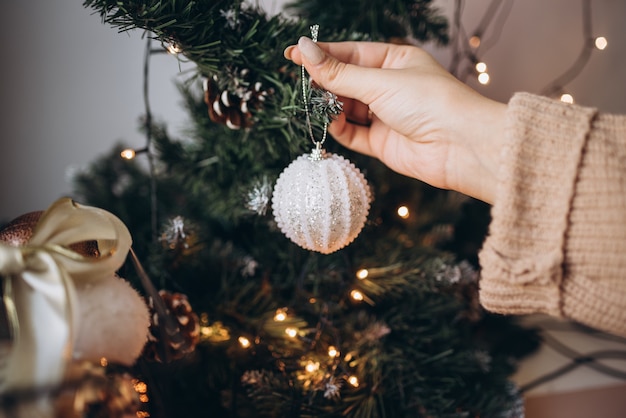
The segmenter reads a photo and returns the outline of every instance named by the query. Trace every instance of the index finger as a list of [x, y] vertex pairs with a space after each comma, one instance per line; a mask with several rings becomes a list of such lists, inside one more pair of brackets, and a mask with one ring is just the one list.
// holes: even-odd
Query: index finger
[[[344, 42], [317, 42], [317, 45], [328, 54], [342, 62], [370, 68], [401, 68], [407, 66], [409, 54], [402, 50], [414, 47], [391, 44], [379, 42], [363, 42], [348, 41]], [[296, 65], [302, 65], [302, 58], [299, 50], [295, 45], [288, 47], [285, 51], [285, 57], [292, 60]]]

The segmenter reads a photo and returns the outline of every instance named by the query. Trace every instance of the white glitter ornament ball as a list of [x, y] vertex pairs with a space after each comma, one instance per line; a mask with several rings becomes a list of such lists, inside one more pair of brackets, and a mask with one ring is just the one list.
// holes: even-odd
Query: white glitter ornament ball
[[312, 154], [303, 154], [291, 163], [280, 175], [275, 185], [272, 198], [272, 207], [275, 219], [282, 232], [295, 243], [306, 249], [326, 254], [339, 250], [349, 244], [357, 237], [364, 225], [369, 211], [371, 196], [369, 187], [362, 173], [350, 162], [341, 156], [332, 153], [320, 154], [323, 150], [316, 149]]

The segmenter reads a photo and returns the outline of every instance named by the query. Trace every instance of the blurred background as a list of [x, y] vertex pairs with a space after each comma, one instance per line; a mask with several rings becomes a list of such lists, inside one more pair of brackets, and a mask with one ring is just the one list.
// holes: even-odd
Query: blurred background
[[[120, 33], [105, 24], [79, 1], [63, 0], [58, 1], [32, 0], [27, 2], [5, 1], [0, 19], [0, 35], [4, 41], [3, 64], [0, 71], [2, 136], [0, 154], [0, 220], [8, 220], [27, 211], [43, 209], [59, 196], [69, 193], [68, 174], [85, 165], [120, 141], [131, 147], [143, 147], [144, 140], [138, 129], [138, 119], [144, 112], [142, 86], [145, 39], [139, 31]], [[471, 75], [466, 81], [482, 93], [497, 100], [507, 101], [516, 90], [540, 93], [555, 79], [568, 70], [577, 59], [584, 44], [581, 1], [555, 0], [548, 2], [536, 0], [502, 2], [484, 36], [480, 59], [488, 65], [489, 84], [481, 85]], [[626, 113], [626, 96], [620, 87], [626, 68], [626, 34], [623, 23], [626, 12], [626, 3], [618, 0], [596, 0], [591, 3], [592, 36], [604, 36], [609, 44], [604, 51], [593, 50], [577, 77], [566, 86], [578, 103], [597, 107], [606, 112]], [[180, 63], [173, 55], [153, 55], [149, 76], [151, 112], [175, 133], [185, 127], [185, 117], [175, 82], [190, 64]], [[460, 17], [465, 36], [469, 39], [488, 11], [491, 1], [473, 0], [463, 4]], [[441, 47], [425, 45], [446, 67], [451, 61], [453, 46]], [[437, 0], [453, 24], [456, 0]], [[268, 11], [278, 13], [284, 1], [265, 0], [262, 4]]]
[[[0, 222], [5, 222], [25, 212], [44, 209], [59, 197], [71, 194], [70, 176], [120, 142], [132, 148], [141, 148], [146, 140], [138, 130], [140, 117], [144, 114], [143, 65], [146, 40], [141, 32], [119, 33], [104, 24], [78, 1], [31, 0], [27, 2], [4, 1], [0, 22], [0, 33], [5, 42], [0, 87], [2, 138], [0, 144]], [[626, 32], [623, 21], [626, 11], [626, 2], [615, 0], [593, 0], [586, 12], [581, 1], [503, 0], [497, 9], [491, 9], [494, 3], [486, 0], [459, 1], [437, 0], [453, 27], [458, 21], [459, 39], [468, 41], [483, 24], [486, 15], [493, 14], [491, 23], [481, 35], [480, 60], [487, 65], [488, 83], [480, 84], [474, 71], [464, 73], [467, 63], [454, 64], [456, 44], [443, 47], [424, 45], [445, 67], [457, 69], [466, 82], [487, 96], [506, 103], [516, 90], [542, 94], [552, 87], [562, 87], [562, 92], [571, 94], [576, 103], [596, 107], [605, 112], [626, 113], [623, 78], [626, 73]], [[175, 83], [192, 65], [167, 54], [153, 55], [148, 78], [152, 113], [159, 120], [165, 122], [172, 133], [184, 132], [186, 118]], [[571, 373], [536, 387], [529, 394], [563, 393], [590, 388], [617, 388], [626, 393], [622, 379], [581, 366]], [[545, 322], [545, 318], [528, 318], [558, 335], [581, 352], [624, 348], [621, 341], [599, 340], [557, 322]], [[547, 346], [526, 364], [518, 377], [522, 384], [547, 371], [566, 363], [568, 359]], [[585, 41], [585, 29], [593, 37], [606, 38], [606, 49], [593, 48], [579, 61]], [[280, 13], [283, 1], [266, 1], [261, 4], [271, 13]], [[563, 73], [569, 77], [565, 85], [553, 84]], [[591, 25], [585, 28], [584, 16]], [[617, 362], [611, 366], [626, 368]]]

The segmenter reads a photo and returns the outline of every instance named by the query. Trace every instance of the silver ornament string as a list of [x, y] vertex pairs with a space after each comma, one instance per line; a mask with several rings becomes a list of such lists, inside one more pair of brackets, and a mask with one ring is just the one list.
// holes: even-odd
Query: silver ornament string
[[[313, 149], [309, 158], [314, 161], [318, 161], [323, 159], [324, 150], [321, 147], [326, 139], [327, 135], [328, 121], [324, 122], [322, 137], [320, 141], [316, 141], [313, 131], [308, 101], [307, 88], [307, 78], [304, 65], [301, 66], [302, 94], [307, 127], [311, 141], [315, 144], [315, 149]], [[319, 24], [310, 26], [311, 35], [313, 42], [317, 42], [319, 33]]]

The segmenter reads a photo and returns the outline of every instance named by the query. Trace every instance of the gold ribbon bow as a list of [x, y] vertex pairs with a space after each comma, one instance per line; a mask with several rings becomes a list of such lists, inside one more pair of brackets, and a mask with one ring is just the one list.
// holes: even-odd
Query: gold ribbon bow
[[[102, 209], [80, 205], [68, 198], [58, 200], [44, 212], [36, 226], [28, 243], [20, 247], [14, 247], [0, 242], [0, 274], [3, 284], [3, 296], [12, 339], [0, 364], [0, 392], [56, 385], [63, 379], [66, 366], [71, 359], [78, 321], [75, 288], [76, 284], [87, 284], [110, 278], [124, 262], [131, 246], [131, 237], [129, 231], [119, 218]], [[70, 249], [70, 245], [87, 241], [97, 241], [99, 254], [93, 257], [82, 255]]]

